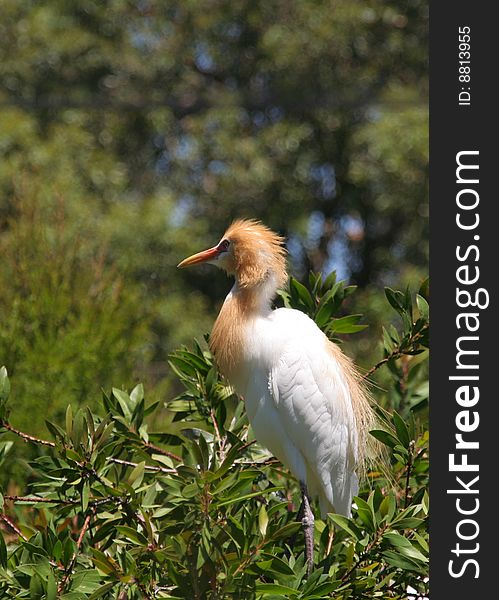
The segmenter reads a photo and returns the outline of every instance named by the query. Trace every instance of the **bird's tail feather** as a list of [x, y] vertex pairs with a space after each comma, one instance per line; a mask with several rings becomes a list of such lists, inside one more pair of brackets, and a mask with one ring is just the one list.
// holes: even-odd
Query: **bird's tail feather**
[[356, 446], [355, 469], [361, 480], [366, 474], [370, 463], [382, 458], [382, 446], [369, 432], [377, 427], [378, 419], [372, 407], [373, 401], [361, 375], [351, 360], [334, 343], [330, 342], [330, 351], [341, 366], [349, 390], [356, 426], [357, 441]]

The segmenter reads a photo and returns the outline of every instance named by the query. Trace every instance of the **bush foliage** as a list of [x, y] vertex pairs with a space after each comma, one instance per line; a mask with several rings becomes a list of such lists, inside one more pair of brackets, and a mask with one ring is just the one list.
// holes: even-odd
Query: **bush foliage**
[[[428, 533], [428, 436], [427, 427], [428, 287], [425, 281], [416, 295], [386, 288], [386, 307], [398, 321], [382, 332], [383, 357], [365, 375], [386, 367], [391, 376], [389, 389], [375, 389], [381, 426], [372, 433], [386, 449], [390, 469], [379, 460], [374, 461], [354, 505], [352, 519], [332, 514], [324, 521], [316, 519], [315, 542], [315, 569], [307, 578], [303, 539], [296, 514], [299, 495], [296, 481], [254, 440], [242, 403], [220, 377], [209, 352], [196, 342], [189, 348], [182, 348], [170, 355], [170, 365], [184, 391], [164, 404], [146, 403], [142, 384], [129, 392], [116, 388], [103, 394], [100, 412], [67, 406], [64, 426], [46, 421], [52, 439], [41, 439], [14, 428], [9, 419], [9, 382], [5, 368], [0, 374], [0, 456], [7, 460], [23, 441], [36, 449], [26, 490], [6, 489], [1, 497], [0, 528], [0, 597], [93, 600], [97, 598], [137, 599], [141, 598], [240, 599], [405, 598], [427, 595]], [[363, 328], [360, 316], [346, 312], [353, 286], [311, 274], [308, 288], [293, 279], [281, 298], [284, 304], [307, 312], [332, 339], [353, 334]], [[160, 432], [153, 430], [157, 413], [166, 410]], [[390, 414], [382, 407], [395, 405], [399, 410]]]

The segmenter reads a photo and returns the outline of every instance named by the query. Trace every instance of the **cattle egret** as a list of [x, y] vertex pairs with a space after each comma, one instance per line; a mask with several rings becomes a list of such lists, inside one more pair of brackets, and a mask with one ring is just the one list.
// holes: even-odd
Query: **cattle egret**
[[271, 304], [276, 292], [287, 280], [284, 239], [259, 222], [252, 220], [235, 220], [217, 245], [185, 259], [177, 266], [184, 267], [204, 262], [214, 264], [235, 277], [235, 282], [224, 302], [210, 336], [210, 345], [220, 371], [244, 400], [249, 420], [257, 440], [271, 451], [298, 479], [302, 494], [302, 505], [300, 509], [305, 537], [305, 549], [309, 573], [313, 563], [313, 538], [314, 518], [310, 505], [310, 497], [318, 497], [322, 516], [331, 511], [350, 517], [352, 498], [358, 491], [358, 471], [364, 461], [369, 430], [373, 422], [373, 414], [359, 375], [349, 358], [320, 330], [313, 320], [298, 310], [283, 308], [273, 310]]

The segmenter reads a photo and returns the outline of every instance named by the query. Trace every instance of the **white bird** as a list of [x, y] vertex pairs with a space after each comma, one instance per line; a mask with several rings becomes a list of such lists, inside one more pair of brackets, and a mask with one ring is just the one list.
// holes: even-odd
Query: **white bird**
[[287, 280], [284, 239], [259, 222], [252, 220], [237, 220], [231, 224], [218, 244], [183, 260], [178, 266], [183, 267], [203, 262], [213, 263], [235, 277], [235, 282], [221, 309], [210, 336], [210, 346], [220, 370], [244, 401], [249, 420], [257, 440], [271, 451], [292, 473], [300, 483], [303, 502], [300, 510], [305, 536], [305, 548], [309, 573], [313, 563], [313, 539], [314, 517], [310, 507], [309, 496], [318, 497], [322, 516], [331, 511], [350, 517], [352, 498], [358, 491], [358, 472], [365, 458], [369, 430], [374, 422], [373, 413], [359, 375], [349, 358], [320, 330], [313, 320], [298, 310], [283, 308], [273, 310], [271, 304], [276, 292]]

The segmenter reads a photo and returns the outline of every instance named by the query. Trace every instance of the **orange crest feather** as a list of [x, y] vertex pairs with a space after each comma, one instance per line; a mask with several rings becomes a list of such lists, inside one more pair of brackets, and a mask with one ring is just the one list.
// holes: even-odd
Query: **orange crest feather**
[[258, 221], [247, 219], [238, 219], [233, 222], [225, 232], [224, 237], [232, 242], [234, 247], [234, 258], [235, 262], [234, 269], [239, 285], [244, 288], [263, 283], [268, 274], [272, 273], [276, 277], [278, 286], [284, 285], [287, 279], [286, 264], [286, 251], [284, 245], [284, 238], [274, 232]]

